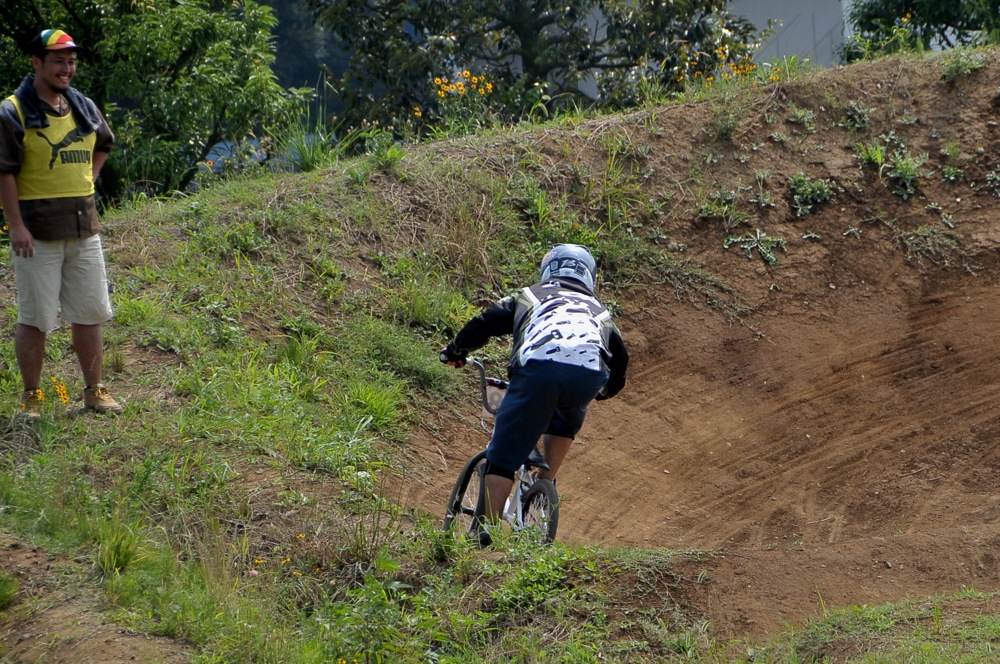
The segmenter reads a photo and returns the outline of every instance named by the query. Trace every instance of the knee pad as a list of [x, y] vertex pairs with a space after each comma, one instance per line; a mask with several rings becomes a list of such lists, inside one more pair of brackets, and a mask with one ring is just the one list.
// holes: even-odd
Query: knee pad
[[496, 475], [507, 479], [513, 481], [515, 477], [516, 470], [508, 470], [494, 464], [494, 463], [487, 459], [485, 467], [484, 473], [488, 475]]

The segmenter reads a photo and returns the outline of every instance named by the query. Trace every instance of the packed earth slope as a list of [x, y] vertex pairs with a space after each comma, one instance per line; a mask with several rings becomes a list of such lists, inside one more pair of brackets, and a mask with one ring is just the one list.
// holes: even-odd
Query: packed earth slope
[[[702, 302], [678, 299], [672, 286], [649, 283], [613, 291], [632, 358], [628, 386], [618, 398], [596, 404], [560, 475], [561, 510], [559, 539], [570, 544], [704, 550], [714, 555], [680, 565], [680, 571], [709, 582], [686, 584], [685, 601], [706, 617], [716, 638], [764, 637], [835, 608], [957, 592], [963, 587], [1000, 590], [1000, 495], [996, 490], [1000, 459], [1000, 342], [998, 131], [1000, 67], [994, 53], [966, 70], [954, 55], [867, 63], [725, 97], [538, 133], [541, 166], [553, 189], [567, 191], [560, 174], [605, 169], [607, 134], [627, 138], [645, 178], [643, 192], [669, 202], [662, 216], [642, 230], [737, 290], [748, 310], [730, 316]], [[419, 460], [402, 496], [407, 504], [439, 514], [461, 464], [486, 442], [472, 403], [458, 424], [449, 412], [415, 433], [411, 442]], [[903, 159], [923, 160], [910, 192], [887, 167], [861, 166], [859, 144], [881, 144]], [[836, 195], [798, 216], [789, 183], [799, 174], [831, 182]], [[725, 240], [757, 232], [786, 241], [772, 265]], [[713, 217], [706, 202], [725, 201], [724, 192], [734, 192], [738, 215]], [[720, 126], [736, 112], [735, 126]]]

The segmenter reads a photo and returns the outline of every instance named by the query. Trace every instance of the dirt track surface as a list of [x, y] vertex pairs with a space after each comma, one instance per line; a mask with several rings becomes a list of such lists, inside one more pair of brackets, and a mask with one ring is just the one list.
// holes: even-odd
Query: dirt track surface
[[[717, 638], [762, 637], [839, 607], [953, 593], [965, 586], [987, 591], [1000, 589], [1000, 492], [996, 491], [1000, 466], [1000, 290], [996, 252], [1000, 236], [1000, 198], [986, 183], [998, 160], [997, 100], [1000, 69], [995, 63], [954, 86], [941, 80], [937, 64], [878, 63], [828, 73], [814, 85], [782, 87], [747, 113], [731, 145], [708, 144], [697, 128], [705, 125], [705, 107], [685, 106], [665, 111], [655, 120], [663, 130], [648, 164], [659, 176], [651, 187], [678, 190], [674, 211], [692, 209], [664, 224], [671, 241], [687, 245], [686, 255], [738, 290], [753, 312], [732, 320], [703, 304], [677, 301], [671, 288], [653, 286], [614, 293], [624, 312], [618, 319], [633, 356], [628, 385], [619, 398], [596, 404], [560, 475], [561, 509], [559, 539], [572, 544], [698, 549], [717, 553], [708, 561], [683, 563], [682, 573], [707, 572], [709, 584], [691, 584], [686, 600], [705, 616]], [[748, 225], [789, 240], [773, 267], [734, 248], [723, 251], [724, 230], [695, 216], [696, 184], [685, 179], [708, 149], [718, 152], [703, 181], [708, 191], [753, 183], [755, 171], [771, 170], [769, 182], [779, 193], [776, 207], [757, 210]], [[471, 403], [464, 425], [448, 422], [416, 433], [412, 442], [432, 479], [408, 486], [407, 503], [437, 514], [463, 461], [485, 443]], [[912, 154], [928, 154], [918, 193], [904, 201], [871, 171], [861, 172], [854, 151], [858, 140], [895, 130]], [[831, 179], [840, 187], [835, 199], [801, 219], [790, 210], [786, 181], [796, 172]], [[961, 245], [931, 260], [922, 260], [901, 242], [901, 234], [923, 227], [955, 234]], [[872, 129], [860, 136], [836, 124], [850, 101], [872, 109]], [[570, 159], [587, 160], [585, 149], [569, 157], [542, 139], [547, 171], [558, 172]], [[816, 112], [815, 130], [808, 133], [782, 119], [792, 105]], [[939, 169], [960, 146], [963, 183], [944, 182]], [[640, 134], [640, 117], [617, 131]]]

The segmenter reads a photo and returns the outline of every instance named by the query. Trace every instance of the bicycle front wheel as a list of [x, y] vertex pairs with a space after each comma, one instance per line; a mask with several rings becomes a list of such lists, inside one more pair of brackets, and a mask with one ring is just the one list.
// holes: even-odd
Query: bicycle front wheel
[[486, 453], [483, 451], [474, 456], [466, 465], [456, 482], [447, 505], [443, 526], [444, 530], [453, 532], [457, 537], [468, 536], [471, 530], [483, 492], [483, 479], [485, 474], [486, 460]]
[[536, 530], [547, 544], [555, 540], [558, 523], [558, 496], [555, 485], [548, 479], [539, 479], [532, 484], [522, 497], [523, 528]]

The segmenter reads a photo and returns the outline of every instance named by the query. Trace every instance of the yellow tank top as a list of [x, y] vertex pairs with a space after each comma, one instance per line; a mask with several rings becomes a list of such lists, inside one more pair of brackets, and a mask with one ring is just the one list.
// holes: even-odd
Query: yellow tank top
[[[84, 136], [80, 132], [72, 113], [62, 117], [48, 115], [49, 127], [38, 129], [25, 128], [25, 158], [20, 171], [15, 177], [19, 198], [23, 200], [31, 200], [88, 196], [95, 193], [92, 158], [96, 140], [96, 131]], [[16, 95], [11, 95], [12, 100], [24, 126], [24, 116]]]

